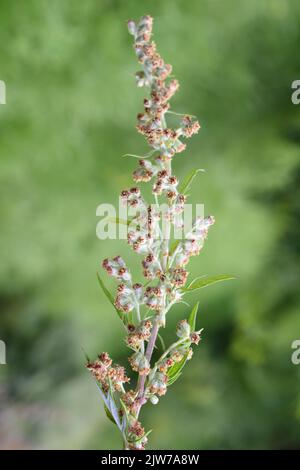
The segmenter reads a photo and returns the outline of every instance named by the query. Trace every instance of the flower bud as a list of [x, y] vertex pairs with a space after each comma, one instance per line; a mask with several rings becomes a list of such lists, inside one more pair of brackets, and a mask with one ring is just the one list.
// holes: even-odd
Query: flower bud
[[121, 283], [118, 287], [117, 291], [117, 295], [114, 303], [117, 309], [122, 311], [125, 313], [127, 313], [133, 310], [134, 306], [133, 296], [133, 292], [131, 288], [127, 287], [124, 283]]
[[181, 351], [176, 350], [172, 352], [171, 357], [173, 361], [178, 363], [179, 362], [183, 359], [184, 355]]
[[150, 371], [150, 366], [148, 361], [144, 355], [140, 352], [136, 352], [136, 353], [132, 355], [129, 359], [130, 364], [133, 370], [137, 372], [141, 375], [148, 375]]
[[121, 396], [123, 402], [126, 406], [131, 412], [135, 412], [134, 411], [138, 405], [136, 398], [137, 398], [137, 393], [134, 391], [136, 390], [129, 390]]
[[102, 363], [106, 366], [108, 367], [111, 366], [112, 362], [112, 360], [107, 352], [103, 352], [99, 354], [98, 357], [101, 362]]
[[146, 85], [147, 81], [147, 80], [143, 71], [138, 71], [140, 72], [136, 72], [135, 77], [137, 86], [140, 87]]
[[145, 294], [145, 297], [144, 301], [145, 303], [149, 308], [158, 312], [162, 309], [164, 300], [163, 298], [162, 291], [160, 287], [147, 287]]
[[166, 373], [169, 368], [174, 365], [174, 360], [169, 357], [169, 358], [164, 359], [162, 362], [160, 362], [158, 366], [158, 370], [163, 373]]
[[177, 326], [176, 333], [179, 338], [185, 339], [189, 337], [190, 335], [191, 330], [190, 326], [187, 321], [188, 320], [182, 320], [178, 322]]
[[138, 333], [134, 332], [132, 333], [131, 333], [126, 337], [125, 341], [128, 347], [134, 350], [135, 351], [139, 350], [142, 344], [143, 340]]
[[137, 30], [135, 22], [132, 20], [128, 20], [127, 25], [129, 33], [134, 36], [136, 35]]
[[190, 339], [191, 343], [193, 343], [197, 345], [198, 345], [199, 342], [201, 338], [200, 335], [194, 332], [190, 335]]
[[156, 317], [158, 325], [161, 327], [165, 327], [166, 320], [166, 316], [164, 312], [159, 312], [161, 313], [158, 313]]
[[149, 390], [151, 394], [156, 394], [160, 396], [166, 395], [165, 394], [167, 390], [167, 386], [168, 376], [163, 373], [157, 372], [154, 376], [152, 380], [149, 385]]
[[131, 280], [131, 276], [129, 270], [128, 270], [124, 261], [121, 257], [122, 256], [116, 256], [115, 258], [111, 259], [105, 259], [102, 264], [103, 268], [107, 271], [108, 274], [122, 281], [129, 281]]
[[192, 348], [190, 348], [188, 349], [187, 360], [191, 360], [192, 356], [193, 356], [193, 352]]
[[129, 426], [128, 433], [133, 435], [138, 438], [141, 438], [145, 433], [144, 429], [139, 421], [136, 420]]
[[151, 395], [150, 398], [150, 402], [154, 405], [155, 405], [159, 402], [159, 398], [155, 395]]
[[187, 281], [188, 273], [185, 269], [181, 268], [170, 269], [171, 280], [172, 284], [177, 287], [181, 287], [185, 285], [186, 281]]
[[138, 303], [141, 303], [143, 298], [143, 286], [141, 284], [137, 283], [133, 285], [133, 289], [135, 297]]
[[137, 331], [139, 336], [141, 339], [146, 341], [150, 338], [151, 332], [152, 324], [150, 320], [143, 320], [138, 327]]

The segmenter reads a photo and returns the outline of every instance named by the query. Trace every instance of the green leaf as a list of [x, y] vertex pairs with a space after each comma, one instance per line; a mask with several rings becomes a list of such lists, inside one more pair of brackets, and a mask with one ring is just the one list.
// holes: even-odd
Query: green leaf
[[189, 284], [190, 285], [182, 289], [183, 292], [189, 292], [202, 288], [206, 287], [206, 286], [214, 284], [222, 281], [231, 280], [235, 279], [235, 277], [231, 275], [216, 275], [218, 276], [214, 276], [201, 278], [196, 279]]
[[104, 403], [104, 408], [106, 415], [111, 422], [116, 425], [116, 423], [110, 411], [106, 405]]
[[170, 247], [170, 251], [169, 249], [170, 253], [169, 256], [172, 256], [178, 246], [180, 242], [180, 240], [176, 240], [174, 241], [173, 241]]
[[124, 314], [124, 313], [117, 309], [114, 303], [114, 298], [104, 284], [98, 272], [97, 271], [97, 276], [99, 284], [102, 290], [107, 298], [114, 308], [120, 318], [125, 325], [127, 320], [126, 318]]
[[185, 364], [186, 363], [189, 352], [188, 350], [180, 362], [176, 363], [171, 367], [169, 369], [167, 373], [168, 378], [168, 382], [167, 385], [171, 385], [172, 384], [178, 379]]
[[[130, 324], [134, 324], [133, 313], [133, 311], [127, 313], [126, 318], [124, 314], [123, 316], [123, 321], [126, 325]], [[123, 314], [123, 312], [119, 312], [122, 314]]]
[[158, 333], [158, 337], [160, 341], [161, 345], [163, 351], [167, 350], [166, 349], [165, 343], [161, 335]]
[[126, 406], [122, 400], [123, 399], [119, 398], [120, 402], [126, 416], [126, 417], [130, 416], [128, 414], [128, 410]]
[[107, 400], [107, 405], [106, 405], [108, 409], [110, 414], [111, 414], [114, 421], [120, 430], [121, 430], [120, 422], [119, 411], [116, 405], [113, 393], [114, 393], [114, 391], [111, 379], [109, 377], [108, 379], [109, 383], [109, 387], [110, 389], [108, 393]]
[[182, 194], [185, 194], [189, 188], [196, 175], [200, 172], [204, 172], [206, 170], [202, 169], [192, 169], [184, 178], [181, 183], [179, 188], [179, 192]]
[[189, 116], [193, 118], [197, 118], [197, 116], [191, 114], [185, 113], [180, 113], [169, 110], [165, 113], [170, 114], [181, 116]]
[[182, 372], [180, 372], [173, 377], [169, 379], [168, 380], [167, 385], [169, 386], [171, 385], [181, 376]]
[[104, 222], [112, 222], [116, 224], [121, 224], [129, 226], [132, 220], [133, 219], [128, 219], [128, 220], [117, 217], [108, 217], [104, 219]]
[[126, 157], [128, 156], [140, 159], [146, 159], [152, 156], [152, 154], [157, 150], [152, 150], [150, 151], [146, 154], [141, 156], [141, 155], [132, 154], [128, 153], [123, 155], [122, 157]]
[[190, 326], [192, 331], [195, 331], [196, 327], [196, 320], [199, 304], [199, 302], [197, 302], [193, 308], [189, 317], [188, 322]]

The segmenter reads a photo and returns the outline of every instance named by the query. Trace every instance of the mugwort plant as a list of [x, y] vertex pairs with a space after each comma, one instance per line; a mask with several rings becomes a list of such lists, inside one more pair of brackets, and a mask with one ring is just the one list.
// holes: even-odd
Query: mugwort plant
[[[122, 434], [123, 448], [129, 450], [140, 450], [145, 449], [150, 431], [146, 432], [139, 419], [142, 407], [147, 404], [155, 405], [181, 374], [183, 368], [193, 355], [192, 346], [199, 344], [202, 330], [196, 328], [197, 303], [186, 320], [179, 321], [176, 331], [176, 340], [167, 348], [162, 350], [161, 356], [153, 360], [154, 347], [159, 351], [158, 341], [160, 328], [164, 328], [172, 306], [183, 301], [184, 295], [213, 283], [233, 278], [227, 275], [197, 278], [187, 284], [188, 274], [186, 267], [191, 257], [199, 254], [202, 248], [210, 227], [214, 224], [214, 217], [196, 217], [189, 232], [183, 239], [171, 241], [172, 229], [181, 226], [187, 190], [198, 170], [191, 171], [180, 184], [172, 172], [172, 162], [175, 156], [186, 149], [184, 141], [199, 131], [200, 125], [193, 116], [174, 114], [179, 122], [176, 128], [169, 128], [165, 117], [171, 112], [169, 102], [179, 86], [178, 81], [171, 77], [172, 66], [165, 63], [156, 50], [156, 45], [151, 39], [153, 19], [149, 16], [144, 16], [138, 22], [128, 21], [129, 33], [134, 37], [134, 48], [142, 70], [136, 73], [137, 87], [147, 87], [150, 91], [149, 96], [144, 99], [144, 109], [137, 117], [137, 129], [145, 138], [151, 148], [150, 152], [138, 160], [138, 168], [132, 173], [135, 183], [151, 183], [154, 202], [147, 203], [138, 185], [121, 191], [121, 199], [125, 206], [136, 210], [128, 229], [128, 243], [137, 254], [142, 255], [142, 264], [144, 283], [135, 283], [125, 261], [119, 256], [104, 260], [102, 265], [107, 274], [115, 278], [118, 283], [115, 299], [109, 292], [98, 273], [98, 280], [103, 291], [113, 305], [126, 330], [126, 344], [131, 351], [128, 363], [138, 379], [129, 379], [124, 367], [114, 364], [108, 353], [102, 352], [95, 361], [88, 360], [86, 366], [96, 380], [109, 419], [116, 424]], [[162, 214], [159, 209], [161, 200], [165, 201], [166, 209]]]

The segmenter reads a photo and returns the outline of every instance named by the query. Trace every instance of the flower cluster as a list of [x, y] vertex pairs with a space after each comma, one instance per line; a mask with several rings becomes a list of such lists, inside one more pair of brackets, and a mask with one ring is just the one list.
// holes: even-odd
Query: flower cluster
[[[143, 101], [143, 111], [137, 115], [137, 129], [146, 139], [151, 148], [149, 154], [139, 159], [138, 166], [133, 173], [134, 183], [146, 183], [151, 181], [151, 191], [154, 201], [150, 205], [144, 198], [139, 187], [135, 186], [121, 191], [121, 202], [134, 213], [129, 225], [127, 241], [135, 252], [142, 255], [142, 273], [146, 280], [142, 283], [133, 283], [132, 276], [123, 259], [119, 256], [112, 259], [105, 259], [102, 264], [106, 272], [118, 281], [117, 290], [114, 303], [127, 331], [125, 343], [132, 351], [129, 361], [132, 371], [138, 374], [135, 388], [126, 391], [123, 385], [130, 381], [123, 367], [113, 364], [107, 353], [102, 353], [96, 361], [87, 363], [87, 367], [98, 382], [107, 409], [122, 433], [125, 449], [143, 450], [147, 442], [147, 434], [138, 419], [141, 407], [149, 401], [155, 405], [161, 396], [165, 395], [169, 386], [177, 379], [186, 361], [191, 359], [193, 352], [191, 346], [199, 343], [201, 330], [195, 331], [194, 320], [182, 320], [178, 323], [176, 331], [178, 339], [168, 348], [154, 364], [152, 356], [161, 327], [165, 327], [167, 314], [173, 305], [182, 300], [189, 272], [185, 268], [191, 256], [199, 254], [210, 227], [214, 222], [213, 217], [197, 218], [189, 234], [172, 249], [169, 243], [173, 227], [182, 227], [182, 216], [186, 200], [185, 191], [179, 189], [179, 182], [176, 176], [172, 174], [172, 161], [175, 155], [182, 152], [186, 146], [182, 139], [189, 138], [200, 129], [199, 122], [189, 115], [181, 115], [176, 126], [172, 128], [168, 127], [166, 117], [170, 110], [169, 101], [179, 87], [178, 81], [170, 77], [173, 68], [163, 60], [157, 51], [155, 43], [151, 40], [153, 20], [149, 15], [143, 17], [137, 22], [130, 20], [128, 24], [129, 33], [134, 37], [134, 48], [142, 69], [136, 73], [136, 82], [139, 87], [145, 86], [150, 88], [150, 94]], [[162, 214], [160, 210], [161, 197], [166, 207]]]
[[210, 216], [203, 218], [197, 218], [190, 232], [187, 236], [185, 240], [180, 241], [173, 256], [172, 262], [175, 266], [179, 267], [188, 264], [190, 257], [198, 255], [203, 247], [205, 240], [207, 236], [209, 227], [213, 225], [215, 221], [214, 216]]
[[165, 373], [161, 372], [157, 372], [149, 384], [148, 390], [150, 394], [155, 395], [161, 396], [165, 395], [167, 391], [167, 387], [168, 377]]
[[117, 309], [122, 311], [126, 313], [132, 311], [136, 303], [141, 303], [142, 297], [142, 284], [137, 283], [132, 286], [125, 283], [121, 283], [118, 287], [115, 301], [115, 305]]
[[144, 450], [146, 445], [148, 441], [146, 434], [145, 436], [145, 431], [140, 422], [136, 419], [132, 419], [129, 425], [128, 430], [128, 446], [130, 450]]
[[143, 272], [144, 277], [149, 280], [152, 280], [156, 278], [160, 278], [163, 274], [163, 272], [160, 261], [158, 257], [152, 253], [147, 254], [147, 255], [142, 262]]
[[175, 364], [176, 365], [191, 359], [193, 354], [193, 351], [191, 347], [192, 344], [198, 344], [201, 338], [200, 335], [202, 330], [198, 331], [193, 331], [188, 321], [185, 319], [178, 322], [176, 332], [177, 336], [179, 340], [172, 344], [170, 347], [157, 362], [151, 374], [146, 390], [146, 395], [150, 398], [152, 403], [157, 403], [158, 399], [156, 395], [161, 396], [165, 395], [167, 391], [167, 387], [169, 383], [169, 379], [173, 377], [170, 373]]
[[127, 282], [131, 280], [131, 276], [129, 272], [123, 259], [119, 256], [117, 256], [111, 260], [107, 259], [104, 260], [102, 264], [103, 267], [107, 272], [110, 275], [117, 278], [118, 280]]
[[91, 371], [92, 374], [102, 387], [103, 391], [108, 392], [111, 383], [114, 390], [118, 392], [123, 391], [123, 384], [129, 382], [129, 379], [126, 375], [124, 367], [117, 365], [112, 366], [112, 360], [106, 352], [104, 352], [99, 355], [97, 360], [93, 362], [88, 362], [86, 365], [87, 369]]
[[144, 159], [143, 158], [139, 159], [139, 166], [133, 173], [133, 180], [137, 182], [149, 182], [159, 171], [163, 170], [164, 166], [163, 163], [163, 159], [159, 156], [158, 156], [153, 159], [153, 164], [151, 161]]
[[149, 362], [145, 356], [144, 355], [144, 354], [139, 351], [136, 351], [129, 359], [130, 364], [133, 370], [137, 372], [141, 375], [148, 375], [150, 371], [150, 366]]
[[144, 341], [148, 341], [150, 337], [151, 332], [152, 324], [150, 320], [145, 320], [140, 322], [140, 324], [136, 327], [133, 325], [128, 325], [128, 329], [129, 333], [127, 337], [126, 338], [126, 342], [127, 346], [135, 351], [136, 351], [140, 349]]

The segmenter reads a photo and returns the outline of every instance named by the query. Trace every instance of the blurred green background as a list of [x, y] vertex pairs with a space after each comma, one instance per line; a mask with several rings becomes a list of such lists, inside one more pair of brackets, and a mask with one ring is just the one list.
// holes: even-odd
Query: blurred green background
[[[87, 0], [83, 2], [34, 0], [23, 2], [1, 0], [0, 59], [0, 79], [7, 83], [7, 104], [0, 106], [0, 222], [0, 338], [7, 344], [7, 365], [0, 365], [0, 448], [117, 449], [121, 440], [115, 428], [106, 418], [94, 383], [84, 367], [83, 347], [91, 356], [108, 349], [115, 361], [123, 363], [128, 351], [123, 344], [123, 331], [119, 321], [97, 284], [96, 272], [103, 257], [122, 254], [139, 280], [140, 260], [123, 241], [100, 241], [96, 237], [96, 207], [103, 202], [115, 204], [120, 190], [129, 186], [136, 160], [120, 157], [126, 153], [143, 153], [147, 148], [143, 138], [134, 130], [136, 115], [141, 109], [144, 91], [136, 88], [133, 75], [138, 67], [125, 21], [147, 13], [155, 17], [154, 38], [163, 57], [172, 64], [182, 87], [172, 101], [172, 110], [198, 115], [202, 131], [190, 141], [186, 152], [175, 157], [175, 173], [181, 177], [196, 166], [207, 170], [196, 178], [190, 201], [205, 203], [205, 211], [217, 217], [202, 254], [190, 262], [190, 276], [226, 273], [237, 275], [237, 280], [200, 290], [188, 299], [191, 305], [200, 300], [199, 327], [205, 327], [203, 340], [181, 377], [157, 406], [146, 406], [142, 416], [146, 429], [153, 428], [149, 448], [170, 449], [297, 448], [300, 441], [300, 367], [291, 363], [291, 342], [300, 337], [300, 249], [299, 234], [300, 196], [300, 107], [291, 103], [291, 82], [300, 78], [300, 4], [298, 0], [150, 0]], [[187, 316], [189, 309], [183, 305], [175, 307], [163, 335], [166, 342], [173, 340], [176, 321]], [[106, 278], [107, 284], [113, 289], [115, 284]]]

